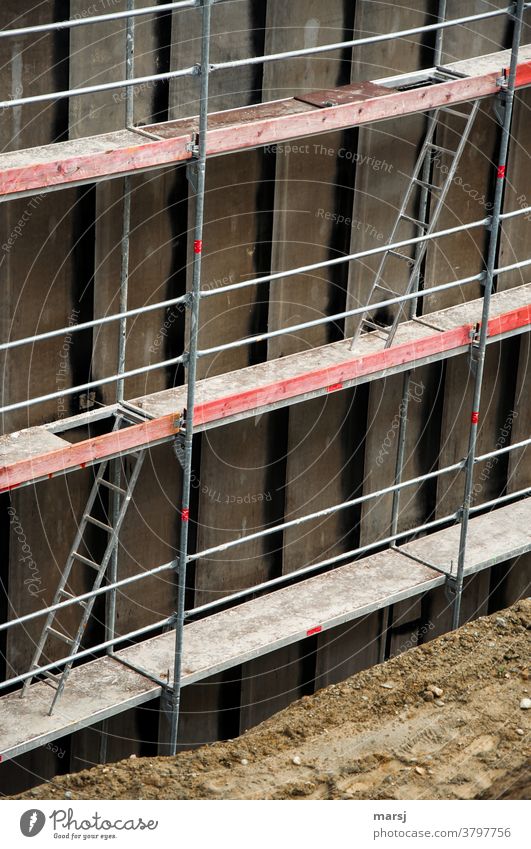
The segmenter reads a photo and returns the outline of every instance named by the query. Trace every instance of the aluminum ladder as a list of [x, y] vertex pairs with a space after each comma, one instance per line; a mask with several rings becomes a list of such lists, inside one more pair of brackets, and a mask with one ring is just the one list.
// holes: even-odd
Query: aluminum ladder
[[[122, 489], [120, 471], [118, 471], [118, 483], [111, 482], [104, 477], [111, 460], [106, 460], [100, 464], [71, 549], [51, 606], [77, 598], [66, 588], [73, 570], [82, 566], [91, 568], [96, 572], [91, 592], [98, 590], [101, 586], [111, 559], [118, 549], [119, 533], [132, 497], [146, 454], [145, 448], [127, 454], [135, 460], [127, 482]], [[79, 648], [97, 596], [92, 596], [71, 606], [81, 608], [81, 618], [73, 636], [57, 628], [56, 618], [61, 609], [49, 611], [35, 651], [29, 671], [35, 673], [25, 680], [21, 694], [24, 696], [33, 679], [40, 674], [55, 691], [48, 715], [52, 715], [54, 709], [61, 696], [73, 665], [73, 660], [68, 661], [59, 675], [49, 671], [39, 672], [39, 664], [49, 639], [58, 640], [68, 645], [68, 656], [75, 655]], [[80, 552], [89, 525], [98, 527], [107, 533], [108, 539], [101, 562], [94, 561]], [[109, 525], [92, 515], [94, 506], [103, 489], [109, 490], [112, 496], [119, 500], [114, 523], [111, 516]], [[116, 411], [113, 431], [118, 430], [125, 426], [146, 422], [145, 415], [126, 404], [121, 404]]]
[[[441, 213], [449, 190], [456, 173], [460, 159], [467, 142], [479, 108], [479, 101], [475, 100], [472, 104], [462, 104], [468, 111], [451, 107], [440, 107], [430, 114], [427, 132], [425, 137], [398, 214], [390, 234], [388, 243], [392, 244], [398, 241], [397, 234], [403, 222], [413, 223], [416, 229], [415, 236], [429, 235], [435, 231]], [[370, 290], [365, 310], [362, 314], [354, 332], [350, 348], [352, 350], [362, 331], [378, 331], [385, 336], [385, 349], [391, 346], [399, 324], [404, 306], [404, 302], [400, 304], [392, 324], [387, 326], [377, 323], [373, 316], [373, 305], [388, 299], [390, 294], [399, 295], [383, 283], [383, 277], [386, 266], [391, 257], [399, 258], [410, 266], [410, 270], [405, 294], [410, 294], [417, 290], [421, 267], [425, 256], [429, 239], [416, 244], [413, 257], [390, 248], [383, 253]], [[460, 136], [459, 144], [455, 150], [443, 147], [435, 143], [435, 135], [440, 119], [443, 115], [450, 115], [464, 121], [464, 126]], [[424, 209], [427, 210], [427, 201], [429, 193], [437, 193], [437, 199], [429, 223], [421, 209], [420, 218], [412, 217], [407, 211], [413, 198], [413, 193], [420, 189], [424, 196]], [[449, 157], [450, 163], [442, 185], [437, 186], [430, 182], [433, 160], [442, 154]], [[414, 315], [414, 309], [409, 315]]]

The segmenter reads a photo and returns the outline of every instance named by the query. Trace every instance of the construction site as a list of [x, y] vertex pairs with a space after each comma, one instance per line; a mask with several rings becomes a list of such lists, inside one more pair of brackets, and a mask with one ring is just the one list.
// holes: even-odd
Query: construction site
[[49, 0], [3, 0], [0, 11], [0, 578], [0, 794], [50, 798], [285, 798], [496, 798], [523, 790], [529, 768], [531, 508], [531, 166], [531, 2], [499, 0], [326, 0]]

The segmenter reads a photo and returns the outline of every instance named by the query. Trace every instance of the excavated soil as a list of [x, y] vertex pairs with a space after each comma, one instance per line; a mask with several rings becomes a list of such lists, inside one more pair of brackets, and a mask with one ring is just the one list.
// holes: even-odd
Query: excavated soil
[[520, 705], [531, 693], [527, 669], [531, 639], [531, 600], [523, 601], [503, 612], [477, 620], [449, 634], [297, 702], [238, 739], [179, 754], [176, 758], [136, 758], [58, 778], [16, 798], [125, 799], [414, 799], [529, 798], [531, 767], [529, 740], [531, 712]]

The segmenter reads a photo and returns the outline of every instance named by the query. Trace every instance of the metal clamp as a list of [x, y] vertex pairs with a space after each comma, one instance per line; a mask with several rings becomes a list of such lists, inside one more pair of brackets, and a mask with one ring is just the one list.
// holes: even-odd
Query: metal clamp
[[186, 167], [186, 176], [192, 190], [196, 195], [198, 192], [198, 179], [199, 175], [198, 164], [197, 160], [192, 160], [194, 161], [188, 163]]
[[447, 575], [446, 581], [444, 586], [445, 596], [447, 600], [450, 604], [453, 604], [457, 595], [457, 581], [455, 576], [451, 575]]
[[187, 143], [185, 147], [186, 151], [191, 153], [194, 158], [199, 157], [199, 135], [196, 131], [192, 135], [191, 141]]
[[506, 77], [496, 79], [497, 86], [499, 85], [500, 89], [493, 103], [493, 109], [496, 120], [500, 126], [504, 126], [507, 108], [508, 92], [508, 82]]
[[183, 410], [183, 412], [177, 415], [175, 425], [178, 430], [173, 441], [173, 451], [182, 469], [184, 470], [185, 464], [185, 451], [186, 429], [186, 410]]
[[[191, 307], [193, 303], [193, 294], [192, 292], [188, 292], [183, 296], [183, 300], [181, 302], [185, 309]], [[185, 362], [183, 358], [183, 363]]]
[[475, 375], [477, 371], [479, 359], [480, 329], [481, 327], [480, 322], [476, 322], [469, 334], [470, 340], [469, 363], [469, 370]]

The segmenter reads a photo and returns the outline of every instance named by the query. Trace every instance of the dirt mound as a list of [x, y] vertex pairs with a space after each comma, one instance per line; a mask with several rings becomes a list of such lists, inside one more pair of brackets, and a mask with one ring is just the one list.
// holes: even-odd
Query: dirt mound
[[496, 780], [492, 786], [478, 796], [479, 799], [498, 799], [527, 800], [531, 799], [531, 758], [519, 768]]
[[527, 668], [531, 639], [531, 600], [525, 600], [503, 612], [477, 620], [454, 632], [301, 700], [238, 739], [165, 758], [134, 759], [57, 778], [16, 798], [26, 798], [119, 799], [150, 798], [171, 799], [226, 798], [419, 799], [514, 798], [510, 793], [528, 794], [530, 712], [519, 706], [531, 691]]

